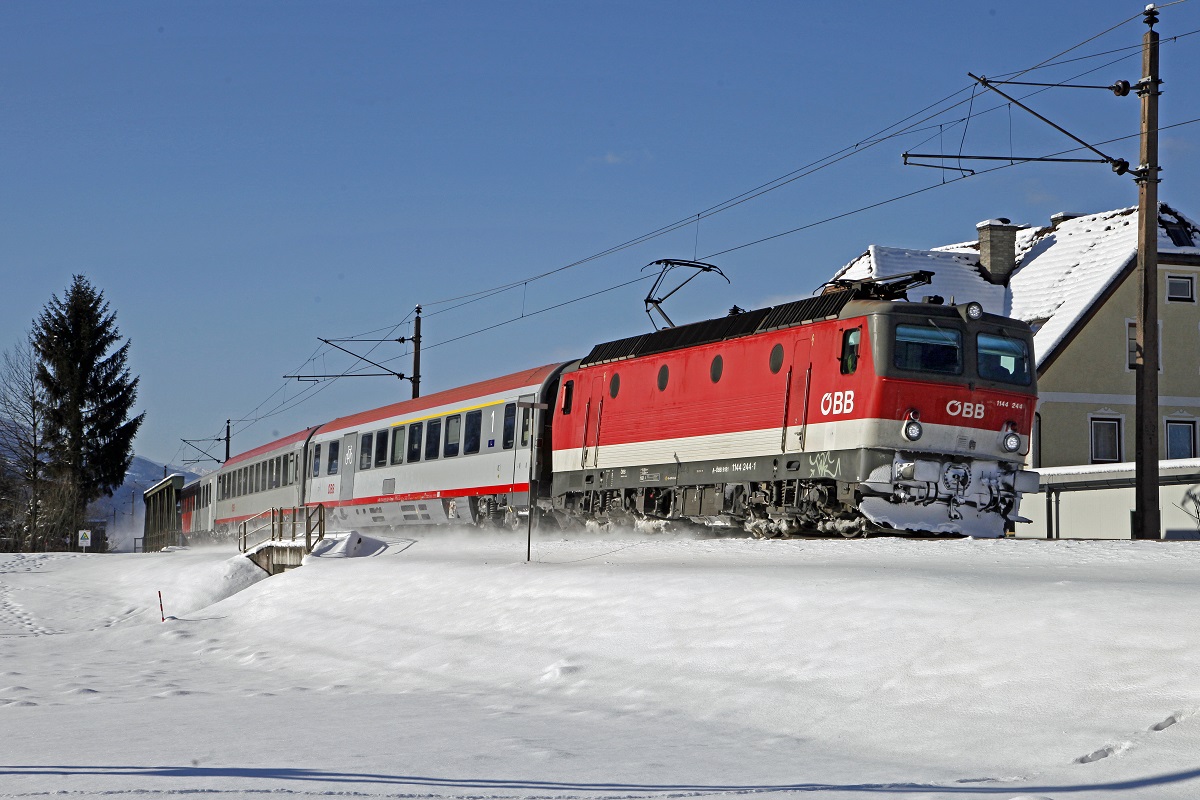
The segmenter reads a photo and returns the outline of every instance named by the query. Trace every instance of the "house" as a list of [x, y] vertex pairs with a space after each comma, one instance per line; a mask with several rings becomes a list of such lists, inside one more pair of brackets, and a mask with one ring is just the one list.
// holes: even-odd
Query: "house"
[[[1133, 460], [1136, 379], [1130, 366], [1138, 290], [1136, 278], [1138, 211], [1132, 208], [1087, 215], [1056, 214], [1045, 227], [1013, 225], [1003, 218], [978, 223], [978, 240], [922, 250], [873, 246], [837, 273], [836, 278], [857, 279], [928, 269], [935, 274], [931, 287], [915, 290], [959, 303], [978, 300], [988, 312], [1020, 318], [1033, 327], [1040, 399], [1029, 460], [1033, 467], [1115, 463]], [[1160, 348], [1160, 459], [1196, 458], [1200, 431], [1200, 305], [1197, 301], [1197, 283], [1200, 278], [1200, 226], [1166, 204], [1161, 204], [1158, 217]]]

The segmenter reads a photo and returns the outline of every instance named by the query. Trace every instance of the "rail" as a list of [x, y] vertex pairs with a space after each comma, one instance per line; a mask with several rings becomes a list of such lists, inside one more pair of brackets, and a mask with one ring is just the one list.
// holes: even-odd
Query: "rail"
[[295, 543], [298, 539], [300, 525], [303, 524], [303, 539], [306, 552], [310, 552], [314, 544], [324, 538], [326, 530], [325, 508], [320, 503], [310, 508], [290, 507], [270, 508], [239, 523], [239, 550], [244, 553], [253, 547], [268, 541], [290, 542]]

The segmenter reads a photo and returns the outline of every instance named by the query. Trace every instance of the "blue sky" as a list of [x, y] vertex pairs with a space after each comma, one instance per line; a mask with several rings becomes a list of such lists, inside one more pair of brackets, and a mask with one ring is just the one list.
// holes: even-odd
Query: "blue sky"
[[[389, 378], [356, 378], [316, 385], [283, 381], [286, 372], [344, 371], [350, 361], [319, 346], [318, 337], [408, 335], [407, 317], [416, 303], [425, 304], [424, 392], [583, 354], [595, 343], [648, 331], [642, 282], [448, 344], [463, 334], [637, 278], [650, 260], [711, 256], [733, 283], [702, 275], [666, 305], [677, 323], [718, 315], [734, 303], [750, 309], [807, 294], [870, 244], [925, 247], [973, 238], [976, 221], [997, 216], [1041, 224], [1057, 211], [1089, 212], [1137, 204], [1135, 185], [1100, 165], [1026, 164], [941, 187], [942, 172], [901, 166], [903, 150], [1038, 155], [1066, 149], [1071, 143], [1023, 113], [980, 94], [963, 140], [964, 105], [919, 126], [924, 130], [868, 147], [814, 174], [661, 237], [454, 310], [438, 301], [551, 271], [700, 212], [845, 148], [970, 85], [967, 71], [990, 76], [1026, 69], [1139, 13], [1141, 2], [1010, 0], [1004, 3], [896, 2], [446, 2], [7, 2], [0, 13], [0, 348], [18, 342], [44, 303], [79, 271], [106, 293], [128, 338], [146, 420], [137, 453], [159, 461], [182, 459], [180, 439], [212, 437], [235, 418], [235, 452], [338, 415], [409, 397], [409, 384]], [[1053, 90], [1028, 101], [1073, 132], [1094, 143], [1137, 132], [1139, 101], [1102, 92]], [[1200, 123], [1163, 132], [1161, 198], [1200, 218], [1200, 130]], [[1162, 125], [1200, 118], [1199, 34], [1163, 45]], [[1029, 74], [1027, 80], [1062, 81], [1131, 53], [1078, 82], [1137, 81], [1141, 65], [1131, 49]], [[1145, 27], [1136, 19], [1064, 56], [1074, 58], [1138, 44]], [[1163, 38], [1200, 30], [1200, 1], [1164, 7], [1158, 28]], [[747, 247], [742, 245], [933, 185], [917, 196]], [[1136, 163], [1136, 139], [1100, 147]], [[384, 342], [370, 358], [397, 358], [405, 348]], [[407, 356], [390, 364], [408, 373]]]

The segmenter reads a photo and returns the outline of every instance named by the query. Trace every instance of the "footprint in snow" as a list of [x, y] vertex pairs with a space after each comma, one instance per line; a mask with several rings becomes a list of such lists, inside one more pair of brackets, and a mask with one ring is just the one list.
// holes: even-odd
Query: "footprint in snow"
[[565, 660], [560, 660], [546, 668], [541, 677], [540, 680], [544, 682], [558, 681], [567, 676], [580, 672], [582, 668], [581, 666], [572, 664]]
[[1119, 754], [1132, 747], [1132, 742], [1127, 741], [1116, 745], [1109, 745], [1075, 759], [1074, 763], [1082, 764], [1091, 763], [1108, 757], [1115, 754]]
[[1164, 730], [1181, 721], [1183, 717], [1182, 712], [1176, 712], [1165, 719], [1157, 723], [1149, 728], [1150, 731], [1157, 732]]

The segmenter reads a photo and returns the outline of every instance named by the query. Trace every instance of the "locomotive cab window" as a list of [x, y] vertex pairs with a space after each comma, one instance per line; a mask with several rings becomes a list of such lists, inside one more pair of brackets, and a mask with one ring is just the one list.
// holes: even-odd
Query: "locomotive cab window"
[[854, 374], [858, 365], [862, 328], [853, 328], [844, 331], [842, 338], [842, 347], [840, 359], [840, 372], [845, 375]]
[[476, 410], [467, 412], [465, 416], [465, 426], [463, 442], [463, 450], [464, 454], [473, 454], [478, 453], [480, 449], [481, 435], [482, 411]]
[[979, 333], [977, 337], [977, 360], [979, 377], [983, 379], [1019, 385], [1030, 385], [1032, 378], [1031, 366], [1028, 349], [1025, 340], [985, 333]]
[[914, 371], [960, 375], [963, 369], [962, 346], [962, 333], [959, 329], [947, 326], [898, 324], [895, 331], [894, 367]]

